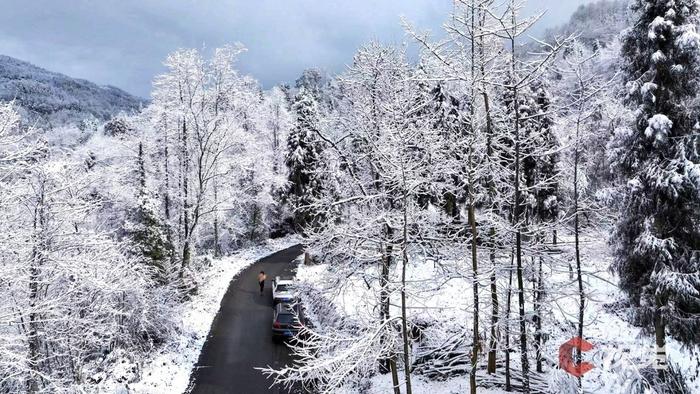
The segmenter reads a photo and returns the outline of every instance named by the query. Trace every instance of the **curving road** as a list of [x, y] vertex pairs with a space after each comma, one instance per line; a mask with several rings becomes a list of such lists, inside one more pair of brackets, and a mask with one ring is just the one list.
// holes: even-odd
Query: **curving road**
[[[272, 308], [270, 280], [276, 276], [292, 276], [296, 268], [293, 260], [302, 253], [303, 248], [300, 244], [259, 260], [245, 270], [230, 283], [196, 365], [190, 377], [190, 383], [187, 392], [199, 394], [229, 394], [288, 393], [283, 388], [277, 387], [269, 388], [271, 381], [266, 379], [255, 367], [280, 367], [293, 363], [285, 344], [274, 344], [271, 338]], [[263, 296], [259, 294], [257, 275], [262, 269], [268, 276]]]

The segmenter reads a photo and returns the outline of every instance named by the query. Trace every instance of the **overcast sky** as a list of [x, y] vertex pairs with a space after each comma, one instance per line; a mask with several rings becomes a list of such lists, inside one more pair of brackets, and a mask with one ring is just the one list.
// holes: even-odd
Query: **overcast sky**
[[[242, 42], [249, 50], [241, 59], [240, 68], [258, 79], [267, 87], [283, 82], [291, 82], [307, 67], [318, 67], [333, 73], [342, 71], [359, 45], [371, 39], [392, 43], [400, 43], [406, 40], [400, 22], [400, 14], [419, 27], [438, 32], [451, 7], [452, 0], [117, 0], [3, 0], [0, 15], [0, 53], [25, 60], [47, 69], [102, 84], [110, 84], [144, 97], [149, 97], [153, 76], [163, 72], [162, 62], [169, 52], [181, 47], [213, 48], [227, 43]], [[549, 10], [534, 33], [566, 21], [578, 6], [591, 0], [530, 0], [526, 12]]]

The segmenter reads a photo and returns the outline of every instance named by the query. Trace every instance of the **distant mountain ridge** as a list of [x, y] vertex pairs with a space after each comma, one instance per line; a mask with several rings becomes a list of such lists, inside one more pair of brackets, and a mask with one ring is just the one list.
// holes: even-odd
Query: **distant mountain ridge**
[[86, 80], [73, 78], [59, 73], [49, 71], [24, 61], [8, 56], [0, 55], [0, 100], [5, 101], [15, 100], [20, 107], [26, 120], [50, 127], [77, 123], [86, 118], [94, 117], [102, 122], [122, 112], [132, 112], [140, 110], [148, 101], [135, 96], [113, 86], [101, 86]]
[[564, 37], [575, 33], [578, 39], [588, 45], [592, 45], [597, 42], [604, 46], [610, 43], [618, 37], [622, 31], [628, 27], [628, 16], [629, 2], [626, 0], [597, 0], [599, 1], [581, 5], [574, 13], [568, 22], [555, 28], [549, 29], [544, 34], [546, 41], [553, 42], [554, 37]]

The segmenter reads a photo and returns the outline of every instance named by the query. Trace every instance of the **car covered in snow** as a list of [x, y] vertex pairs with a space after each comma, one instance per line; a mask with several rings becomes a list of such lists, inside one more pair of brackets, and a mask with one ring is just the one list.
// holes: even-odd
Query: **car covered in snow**
[[298, 298], [294, 290], [294, 279], [283, 279], [278, 276], [273, 280], [272, 285], [272, 290], [273, 304], [276, 305], [281, 302], [289, 303], [293, 302]]
[[279, 342], [283, 340], [292, 338], [299, 334], [299, 330], [303, 327], [303, 323], [302, 309], [299, 304], [294, 303], [294, 304], [283, 302], [281, 302], [277, 304], [276, 303], [273, 315], [272, 330], [272, 338], [274, 342]]

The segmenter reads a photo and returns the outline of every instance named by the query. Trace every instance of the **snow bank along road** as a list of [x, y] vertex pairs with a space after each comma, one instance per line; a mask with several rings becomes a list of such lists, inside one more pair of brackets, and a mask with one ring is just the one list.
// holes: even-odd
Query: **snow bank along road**
[[[275, 276], [292, 276], [296, 267], [294, 261], [302, 252], [303, 246], [297, 245], [261, 259], [243, 271], [230, 285], [221, 303], [220, 309], [213, 323], [197, 363], [191, 375], [187, 393], [210, 394], [229, 393], [233, 394], [286, 393], [287, 391], [279, 387], [268, 388], [271, 383], [255, 368], [269, 366], [278, 367], [293, 363], [285, 344], [274, 344], [271, 338], [272, 310], [271, 281]], [[263, 296], [260, 295], [256, 276], [262, 269], [268, 276]]]

